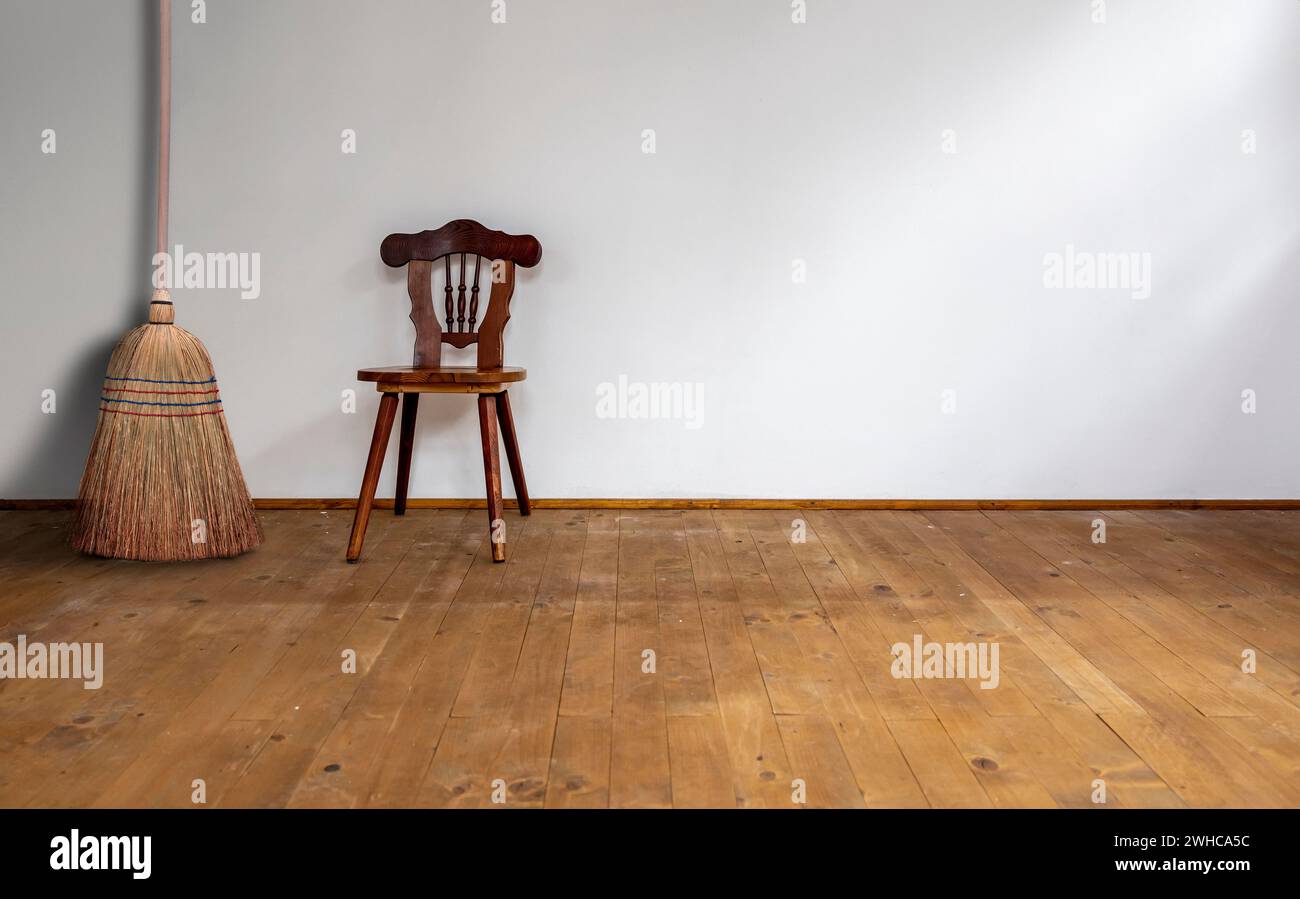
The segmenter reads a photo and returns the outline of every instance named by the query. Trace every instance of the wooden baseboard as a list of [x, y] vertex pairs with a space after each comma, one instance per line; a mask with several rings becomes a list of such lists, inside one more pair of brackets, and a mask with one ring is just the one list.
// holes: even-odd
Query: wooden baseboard
[[[540, 509], [751, 510], [775, 509], [939, 511], [948, 510], [992, 511], [1039, 510], [1300, 510], [1300, 499], [886, 499], [695, 499], [551, 498], [532, 500], [533, 507]], [[260, 498], [253, 501], [258, 510], [348, 510], [356, 507], [355, 498]], [[28, 500], [0, 498], [0, 510], [19, 511], [67, 510], [75, 507], [75, 499]], [[430, 498], [408, 500], [409, 509], [485, 509], [484, 499]], [[392, 509], [393, 499], [376, 499], [376, 508]], [[506, 499], [506, 508], [518, 508], [514, 500]]]
[[[662, 498], [640, 499], [614, 498], [544, 498], [532, 500], [532, 507], [541, 509], [756, 510], [809, 509], [832, 510], [984, 510], [1131, 510], [1152, 509], [1291, 510], [1300, 509], [1300, 499], [1257, 500], [1223, 499], [1090, 499], [1086, 500], [1048, 499], [973, 500], [951, 499], [802, 499]], [[351, 509], [356, 507], [356, 499], [257, 499], [254, 504], [260, 509]], [[486, 509], [486, 501], [482, 499], [408, 499], [408, 509]], [[376, 499], [376, 507], [387, 509], [393, 506], [393, 500]], [[505, 499], [506, 508], [518, 508], [515, 499]]]

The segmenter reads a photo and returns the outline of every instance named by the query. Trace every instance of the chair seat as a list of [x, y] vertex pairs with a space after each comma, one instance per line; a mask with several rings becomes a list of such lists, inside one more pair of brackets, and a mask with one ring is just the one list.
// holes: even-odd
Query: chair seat
[[522, 381], [526, 376], [526, 369], [519, 367], [504, 367], [496, 369], [480, 369], [473, 367], [446, 366], [434, 368], [423, 368], [411, 366], [389, 366], [360, 369], [357, 373], [358, 381], [375, 382], [378, 390], [397, 392], [493, 392], [504, 384]]

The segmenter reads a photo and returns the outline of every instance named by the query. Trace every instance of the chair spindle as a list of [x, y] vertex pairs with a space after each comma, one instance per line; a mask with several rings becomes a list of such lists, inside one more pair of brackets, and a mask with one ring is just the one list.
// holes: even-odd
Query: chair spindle
[[468, 323], [470, 332], [474, 332], [478, 309], [480, 288], [479, 284], [480, 276], [481, 256], [476, 255], [476, 260], [470, 305], [469, 319]]
[[465, 328], [466, 308], [466, 284], [465, 280], [466, 270], [466, 254], [461, 252], [460, 256], [459, 277], [458, 300], [458, 309], [457, 332], [464, 332]]
[[450, 256], [444, 257], [445, 267], [445, 284], [444, 288], [445, 296], [445, 306], [446, 330], [450, 333], [453, 329], [453, 308], [451, 270]]

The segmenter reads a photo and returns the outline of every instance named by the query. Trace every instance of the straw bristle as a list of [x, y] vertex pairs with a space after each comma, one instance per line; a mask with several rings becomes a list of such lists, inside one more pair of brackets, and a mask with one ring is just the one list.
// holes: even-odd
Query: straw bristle
[[148, 323], [128, 332], [112, 353], [100, 405], [99, 419], [82, 482], [71, 538], [75, 548], [95, 556], [152, 561], [171, 561], [234, 556], [260, 545], [262, 535], [226, 424], [210, 357], [196, 336], [170, 323], [169, 304]]

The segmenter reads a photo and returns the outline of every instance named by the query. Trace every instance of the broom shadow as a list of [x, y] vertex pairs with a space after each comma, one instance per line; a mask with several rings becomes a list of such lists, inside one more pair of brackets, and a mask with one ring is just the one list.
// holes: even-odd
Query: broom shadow
[[155, 0], [137, 0], [120, 14], [133, 14], [139, 22], [133, 33], [143, 35], [140, 52], [134, 54], [134, 74], [141, 103], [134, 133], [146, 135], [134, 170], [120, 175], [134, 179], [139, 202], [125, 214], [123, 232], [129, 236], [129, 258], [138, 262], [139, 272], [121, 301], [121, 320], [89, 345], [67, 351], [74, 359], [71, 369], [60, 381], [58, 391], [58, 413], [48, 416], [49, 426], [21, 468], [31, 495], [60, 499], [75, 499], [96, 426], [101, 390], [112, 351], [125, 332], [144, 321], [148, 310], [155, 236], [154, 215], [157, 167], [159, 67], [158, 53], [146, 49], [158, 46], [160, 25]]

